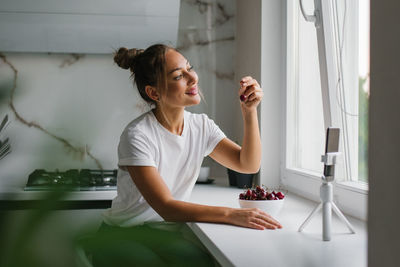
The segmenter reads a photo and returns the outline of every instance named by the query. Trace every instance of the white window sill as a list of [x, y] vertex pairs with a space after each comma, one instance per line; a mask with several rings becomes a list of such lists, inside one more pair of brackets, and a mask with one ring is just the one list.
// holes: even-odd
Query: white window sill
[[[366, 222], [347, 216], [356, 230], [356, 234], [351, 234], [345, 225], [336, 216], [332, 216], [332, 240], [328, 242], [322, 241], [322, 234], [321, 215], [317, 213], [301, 234], [297, 230], [311, 212], [317, 203], [297, 196], [289, 192], [286, 198], [283, 209], [277, 217], [284, 229], [261, 231], [228, 225], [205, 223], [187, 223], [197, 236], [222, 266], [335, 266], [367, 266], [367, 231]], [[196, 185], [192, 194], [191, 201], [198, 203], [210, 205], [226, 206], [238, 208], [238, 194], [243, 190], [224, 186], [215, 185]]]
[[[337, 205], [345, 214], [350, 215], [362, 220], [367, 221], [368, 188], [366, 184], [353, 182], [337, 182], [333, 182], [334, 187], [333, 191], [334, 201]], [[317, 173], [300, 171], [295, 169], [282, 169], [282, 184], [290, 191], [305, 198], [315, 201], [319, 201], [320, 199], [319, 192], [321, 183], [321, 179]]]
[[369, 189], [368, 184], [359, 182], [347, 181], [349, 182], [337, 182], [336, 185], [345, 189], [363, 194], [368, 195], [368, 193]]

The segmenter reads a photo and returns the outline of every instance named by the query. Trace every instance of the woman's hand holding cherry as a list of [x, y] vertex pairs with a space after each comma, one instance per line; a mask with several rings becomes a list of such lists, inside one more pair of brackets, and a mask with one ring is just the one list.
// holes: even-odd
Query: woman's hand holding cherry
[[249, 111], [251, 110], [255, 110], [260, 102], [263, 96], [263, 91], [258, 82], [250, 76], [246, 76], [241, 79], [240, 82], [239, 96], [241, 101], [241, 105], [242, 109]]

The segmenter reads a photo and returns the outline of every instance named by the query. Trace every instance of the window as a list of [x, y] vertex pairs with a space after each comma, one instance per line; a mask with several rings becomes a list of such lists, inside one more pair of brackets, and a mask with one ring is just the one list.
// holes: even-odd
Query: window
[[[333, 126], [341, 128], [340, 150], [343, 154], [337, 167], [335, 180], [337, 186], [361, 193], [366, 194], [367, 190], [367, 160], [368, 150], [367, 146], [368, 126], [369, 68], [369, 0], [338, 0], [324, 2], [331, 3], [333, 23], [337, 30], [326, 29], [336, 42], [332, 42], [332, 55], [336, 60], [337, 65], [329, 71], [334, 72], [336, 78], [330, 92], [330, 102]], [[314, 23], [307, 22], [301, 14], [299, 0], [287, 0], [287, 72], [286, 117], [286, 150], [283, 169], [283, 177], [287, 184], [298, 191], [307, 192], [311, 187], [314, 192], [317, 184], [310, 187], [310, 181], [303, 178], [312, 179], [319, 182], [322, 174], [323, 165], [319, 160], [324, 151], [325, 135], [323, 112], [316, 29]], [[314, 8], [314, 0], [302, 0], [304, 9], [307, 14], [313, 14]], [[350, 202], [347, 211], [355, 209]], [[336, 190], [336, 198], [340, 198], [340, 190]]]

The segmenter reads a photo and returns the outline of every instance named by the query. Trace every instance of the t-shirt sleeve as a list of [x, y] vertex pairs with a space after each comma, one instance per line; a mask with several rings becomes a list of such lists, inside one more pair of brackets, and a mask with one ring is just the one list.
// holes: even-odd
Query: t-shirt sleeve
[[208, 138], [207, 142], [204, 156], [208, 156], [214, 149], [220, 141], [226, 137], [226, 136], [221, 129], [217, 126], [213, 120], [207, 117], [206, 118], [206, 127], [208, 134]]
[[121, 136], [120, 141], [118, 148], [118, 166], [122, 167], [127, 166], [152, 166], [156, 167], [154, 156], [154, 148], [148, 139], [144, 134], [139, 131], [132, 130], [128, 130], [123, 132]]

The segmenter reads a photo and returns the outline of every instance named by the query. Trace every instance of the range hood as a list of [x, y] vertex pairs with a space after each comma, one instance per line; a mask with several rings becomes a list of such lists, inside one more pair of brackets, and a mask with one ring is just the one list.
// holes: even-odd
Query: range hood
[[130, 48], [144, 48], [152, 44], [159, 42], [175, 46], [177, 41], [179, 17], [180, 0], [67, 0], [0, 0], [0, 52], [39, 52], [62, 53], [92, 53], [96, 54], [109, 53], [122, 46]]

